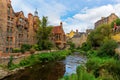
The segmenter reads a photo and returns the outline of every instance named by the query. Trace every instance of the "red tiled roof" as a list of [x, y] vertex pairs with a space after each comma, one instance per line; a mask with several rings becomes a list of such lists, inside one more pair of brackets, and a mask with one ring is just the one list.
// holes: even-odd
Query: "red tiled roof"
[[19, 16], [20, 12], [16, 12], [15, 15], [16, 17]]
[[53, 26], [52, 33], [63, 33], [62, 27], [60, 26], [55, 26], [54, 28]]

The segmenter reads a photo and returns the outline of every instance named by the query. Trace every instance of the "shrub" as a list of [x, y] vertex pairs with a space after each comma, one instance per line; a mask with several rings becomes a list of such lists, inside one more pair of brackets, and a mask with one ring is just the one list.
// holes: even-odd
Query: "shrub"
[[109, 73], [110, 74], [113, 76], [114, 80], [119, 80], [120, 78], [120, 73], [119, 75], [120, 69], [120, 61], [119, 61], [112, 59], [112, 60], [105, 62], [107, 63], [103, 65], [104, 67]]
[[21, 49], [19, 48], [14, 48], [13, 51], [13, 53], [17, 53], [21, 52]]
[[35, 49], [33, 48], [31, 48], [30, 51], [31, 54], [35, 53]]
[[25, 66], [30, 64], [30, 61], [27, 59], [23, 59], [25, 60], [20, 61], [19, 65], [21, 66]]
[[8, 68], [12, 68], [11, 67], [13, 64], [13, 56], [10, 56], [10, 58], [8, 64]]
[[93, 76], [95, 75], [91, 75], [93, 74], [87, 72], [84, 66], [78, 66], [76, 72], [78, 73], [74, 74], [65, 76], [61, 79], [59, 80], [98, 80]]
[[97, 55], [97, 51], [95, 50], [89, 50], [87, 53], [87, 57], [90, 58], [98, 56]]
[[72, 50], [75, 49], [75, 44], [71, 42], [67, 42], [68, 45], [70, 45], [70, 48], [68, 49]]
[[91, 46], [90, 42], [85, 42], [84, 44], [83, 42], [81, 49], [85, 51], [87, 51], [91, 49], [92, 48], [92, 44]]
[[35, 44], [31, 47], [34, 49], [38, 51], [39, 51], [39, 46], [36, 44]]
[[101, 45], [99, 51], [98, 52], [98, 56], [114, 56], [115, 54], [115, 48], [117, 48], [117, 43], [113, 40], [107, 38], [106, 40], [105, 38], [103, 45]]
[[77, 68], [77, 72], [78, 80], [96, 80], [94, 76], [90, 73], [87, 72], [85, 66], [78, 66]]
[[24, 53], [25, 51], [29, 51], [30, 50], [32, 46], [28, 44], [23, 44], [21, 47], [21, 52]]

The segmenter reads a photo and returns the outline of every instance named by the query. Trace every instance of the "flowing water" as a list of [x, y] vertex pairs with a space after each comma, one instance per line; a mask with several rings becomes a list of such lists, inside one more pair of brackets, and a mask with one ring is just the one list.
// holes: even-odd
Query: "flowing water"
[[74, 55], [72, 55], [68, 56], [65, 60], [62, 61], [52, 62], [44, 64], [40, 65], [42, 64], [37, 64], [33, 66], [29, 67], [24, 70], [22, 70], [18, 71], [18, 73], [7, 77], [2, 80], [57, 80], [62, 77], [66, 75], [69, 75], [73, 73], [76, 73], [76, 68], [77, 66], [86, 62], [86, 58], [84, 56], [80, 56], [78, 53], [74, 53]]

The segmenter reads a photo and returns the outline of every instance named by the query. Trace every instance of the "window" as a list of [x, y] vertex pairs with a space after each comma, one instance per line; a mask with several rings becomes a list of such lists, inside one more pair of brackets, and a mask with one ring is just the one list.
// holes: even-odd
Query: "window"
[[12, 50], [14, 49], [10, 48], [10, 52], [14, 51]]
[[6, 52], [8, 53], [9, 52], [9, 48], [6, 48]]
[[13, 38], [11, 37], [10, 37], [10, 41], [11, 43]]
[[10, 17], [8, 17], [8, 22], [10, 19]]
[[19, 21], [22, 22], [22, 18], [19, 18]]
[[11, 29], [10, 27], [9, 32], [12, 32], [12, 28]]
[[8, 27], [7, 30], [8, 33], [11, 33], [12, 32], [12, 28]]
[[10, 16], [10, 7], [8, 7], [8, 13]]
[[9, 41], [9, 37], [7, 37], [6, 41], [8, 42]]

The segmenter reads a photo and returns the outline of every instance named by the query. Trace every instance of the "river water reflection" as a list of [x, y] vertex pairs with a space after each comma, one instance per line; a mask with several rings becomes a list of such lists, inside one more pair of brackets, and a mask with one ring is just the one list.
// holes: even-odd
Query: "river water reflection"
[[86, 58], [77, 54], [76, 52], [74, 55], [72, 55], [68, 56], [65, 60], [61, 61], [54, 62], [48, 63], [42, 65], [38, 64], [31, 67], [27, 68], [24, 70], [19, 71], [17, 74], [9, 76], [3, 79], [4, 80], [57, 80], [65, 75], [68, 75], [76, 72], [76, 68], [77, 66], [86, 62]]

